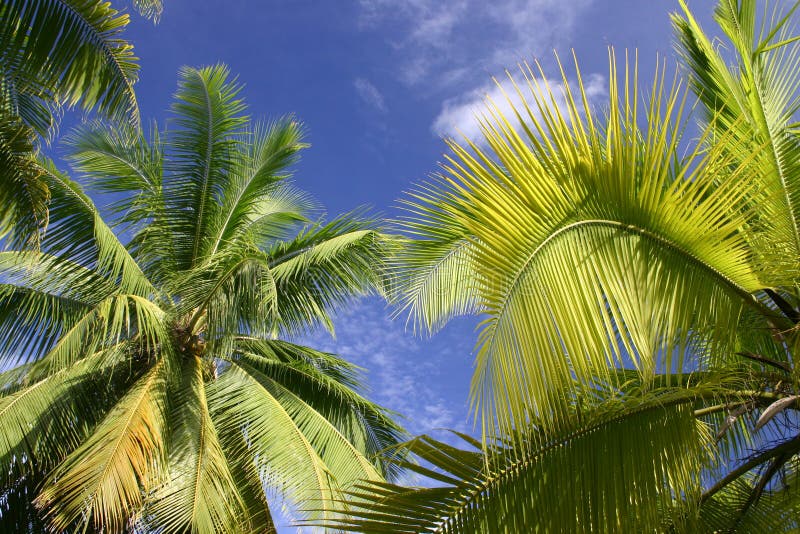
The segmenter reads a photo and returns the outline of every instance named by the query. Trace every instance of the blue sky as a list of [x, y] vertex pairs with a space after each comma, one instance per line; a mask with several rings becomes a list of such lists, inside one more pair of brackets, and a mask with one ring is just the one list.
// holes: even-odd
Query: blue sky
[[[445, 147], [440, 137], [459, 131], [475, 133], [474, 114], [485, 94], [494, 91], [491, 79], [525, 60], [540, 59], [547, 74], [557, 75], [553, 49], [568, 61], [574, 48], [592, 95], [600, 100], [605, 92], [608, 46], [639, 51], [642, 75], [651, 76], [658, 54], [667, 59], [670, 68], [675, 65], [669, 13], [678, 9], [677, 0], [449, 0], [202, 0], [168, 0], [161, 21], [157, 26], [134, 15], [125, 37], [132, 41], [143, 66], [137, 89], [143, 119], [165, 120], [179, 67], [226, 63], [239, 78], [253, 117], [277, 117], [291, 112], [306, 125], [310, 146], [296, 170], [296, 184], [315, 195], [332, 215], [365, 204], [390, 217], [399, 214], [394, 204], [403, 191], [435, 172]], [[336, 340], [323, 333], [311, 337], [317, 347], [342, 354], [367, 369], [372, 398], [407, 416], [406, 427], [414, 434], [441, 427], [468, 430], [468, 393], [477, 320], [459, 319], [431, 339], [419, 339], [405, 329], [404, 320], [390, 321], [390, 311], [378, 299], [367, 299], [338, 317]], [[701, 21], [710, 28], [710, 2], [695, 1]]]

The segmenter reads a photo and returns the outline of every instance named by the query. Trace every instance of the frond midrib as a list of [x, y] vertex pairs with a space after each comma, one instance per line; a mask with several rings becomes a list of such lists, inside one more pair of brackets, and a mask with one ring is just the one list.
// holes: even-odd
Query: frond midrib
[[776, 318], [774, 312], [758, 300], [753, 294], [720, 271], [702, 260], [673, 241], [649, 230], [636, 225], [620, 221], [605, 219], [587, 219], [574, 222], [558, 228], [552, 232], [531, 252], [515, 274], [502, 300], [502, 306], [495, 312], [497, 316], [503, 315], [508, 304], [510, 295], [514, 292], [518, 283], [538, 254], [557, 237], [574, 229], [586, 226], [592, 226], [607, 227], [638, 235], [651, 240], [670, 249], [720, 280], [744, 301], [753, 307], [760, 313], [769, 317]]

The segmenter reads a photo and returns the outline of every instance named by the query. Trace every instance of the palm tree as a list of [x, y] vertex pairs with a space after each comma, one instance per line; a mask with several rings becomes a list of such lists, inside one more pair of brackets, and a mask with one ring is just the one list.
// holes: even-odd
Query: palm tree
[[[62, 108], [80, 105], [87, 110], [94, 109], [106, 116], [138, 123], [139, 113], [133, 86], [137, 79], [139, 67], [131, 44], [120, 37], [129, 20], [128, 15], [113, 8], [110, 3], [93, 0], [4, 0], [0, 6], [0, 181], [0, 237], [8, 236], [15, 247], [23, 243], [35, 245], [48, 221], [47, 205], [49, 193], [42, 176], [46, 171], [37, 166], [36, 155], [43, 140], [50, 140], [57, 126], [57, 118]], [[134, 4], [141, 14], [155, 21], [162, 12], [162, 0], [134, 0]]]
[[72, 166], [109, 205], [102, 213], [78, 184], [46, 162], [44, 179], [51, 192], [51, 222], [40, 249], [0, 252], [0, 342], [3, 366], [19, 365], [3, 374], [0, 400], [1, 524], [4, 531], [38, 531], [43, 523], [51, 530], [194, 532], [274, 532], [267, 496], [271, 493], [318, 510], [309, 517], [329, 517], [342, 491], [361, 478], [378, 482], [394, 472], [376, 453], [397, 443], [402, 432], [386, 411], [359, 395], [359, 370], [339, 357], [283, 340], [331, 323], [330, 313], [354, 296], [383, 291], [382, 263], [393, 242], [370, 221], [353, 213], [325, 222], [310, 222], [317, 206], [286, 179], [303, 145], [300, 125], [293, 119], [250, 125], [237, 87], [223, 66], [182, 70], [169, 131], [155, 129], [147, 136], [135, 129], [88, 124], [67, 138]]
[[[523, 81], [508, 90], [509, 115], [491, 100], [482, 122], [483, 144], [448, 142], [452, 152], [438, 177], [405, 198], [408, 215], [401, 227], [418, 238], [398, 256], [400, 304], [421, 328], [434, 331], [455, 314], [482, 313], [471, 397], [483, 438], [479, 443], [466, 436], [466, 450], [423, 436], [406, 446], [428, 463], [412, 468], [438, 482], [432, 489], [365, 483], [351, 493], [360, 500], [347, 517], [327, 524], [361, 532], [447, 532], [630, 532], [653, 531], [724, 532], [796, 532], [800, 525], [800, 452], [798, 338], [800, 319], [800, 140], [796, 132], [800, 92], [800, 54], [791, 21], [797, 6], [770, 5], [760, 14], [754, 0], [719, 0], [714, 16], [731, 47], [723, 50], [707, 37], [685, 4], [673, 19], [690, 82], [665, 77], [663, 64], [643, 100], [635, 62], [619, 74], [611, 52], [607, 101], [601, 109], [589, 101], [577, 67], [572, 81], [564, 70], [558, 83], [547, 83], [541, 68], [522, 68]], [[683, 116], [693, 89], [702, 109], [696, 129]]]

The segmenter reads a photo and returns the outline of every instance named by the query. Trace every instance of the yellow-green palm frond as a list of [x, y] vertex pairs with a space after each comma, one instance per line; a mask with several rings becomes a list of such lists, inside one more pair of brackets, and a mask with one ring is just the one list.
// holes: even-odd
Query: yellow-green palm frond
[[388, 297], [399, 306], [398, 315], [406, 313], [415, 330], [434, 334], [453, 317], [479, 312], [478, 285], [474, 263], [475, 245], [474, 238], [459, 218], [448, 210], [459, 208], [447, 200], [456, 198], [457, 190], [444, 180], [425, 186], [413, 192], [402, 202], [409, 213], [397, 223], [412, 238], [397, 247], [397, 252], [391, 259], [389, 265], [394, 283]]
[[282, 492], [297, 502], [312, 503], [320, 508], [326, 517], [334, 508], [341, 490], [362, 479], [377, 480], [381, 478], [374, 466], [333, 424], [311, 406], [279, 382], [252, 365], [252, 358], [244, 358], [231, 361], [231, 366], [216, 383], [212, 399], [214, 411], [225, 431], [241, 431], [245, 433], [251, 448], [246, 452], [251, 456], [263, 478], [271, 481], [275, 487], [283, 488]]
[[[125, 352], [119, 346], [86, 356], [69, 367], [53, 372], [42, 372], [34, 365], [25, 366], [20, 372], [9, 371], [3, 374], [3, 381], [0, 393], [0, 427], [2, 431], [0, 442], [0, 459], [6, 467], [3, 476], [4, 484], [45, 474], [54, 468], [84, 440], [90, 430], [115, 402], [133, 378], [129, 370]], [[73, 423], [77, 420], [83, 421], [80, 425]]]
[[[601, 113], [588, 99], [578, 71], [576, 83], [563, 76], [557, 85], [546, 81], [542, 72], [523, 68], [524, 83], [513, 85], [521, 102], [505, 117], [496, 103], [488, 102], [488, 112], [481, 122], [485, 145], [449, 143], [454, 155], [448, 157], [440, 186], [406, 201], [413, 215], [410, 231], [451, 221], [469, 243], [472, 275], [464, 277], [486, 318], [482, 323], [472, 395], [476, 409], [482, 414], [484, 431], [491, 431], [495, 415], [501, 432], [509, 433], [532, 418], [544, 417], [558, 426], [576, 377], [579, 384], [612, 379], [609, 368], [634, 366], [646, 379], [658, 368], [679, 374], [694, 362], [689, 340], [701, 332], [707, 342], [732, 347], [743, 305], [769, 311], [750, 294], [762, 286], [745, 231], [754, 214], [738, 207], [753, 197], [756, 184], [743, 178], [746, 166], [731, 160], [723, 150], [697, 148], [680, 158], [686, 91], [659, 71], [651, 88], [651, 100], [641, 105], [637, 70], [626, 62], [620, 75], [613, 52], [610, 59], [608, 102]], [[448, 306], [456, 306], [465, 293], [454, 291]], [[437, 264], [432, 263], [417, 276], [426, 276]]]
[[757, 258], [769, 266], [764, 269], [764, 284], [773, 287], [794, 283], [797, 277], [797, 259], [800, 254], [800, 185], [797, 178], [800, 167], [800, 146], [795, 129], [800, 101], [800, 75], [800, 52], [796, 35], [796, 4], [766, 1], [761, 14], [755, 0], [727, 1], [718, 2], [714, 12], [714, 18], [731, 47], [724, 47], [707, 36], [684, 2], [681, 2], [681, 13], [672, 16], [678, 40], [677, 48], [688, 68], [692, 87], [703, 105], [707, 120], [713, 121], [721, 134], [708, 138], [709, 142], [724, 147], [729, 141], [728, 153], [732, 159], [746, 159], [748, 180], [759, 183], [759, 194], [751, 200], [757, 203], [759, 214], [758, 224], [769, 228], [769, 244], [758, 250]]
[[334, 311], [354, 297], [372, 294], [385, 294], [389, 281], [386, 259], [398, 244], [394, 237], [383, 232], [379, 224], [363, 217], [363, 209], [340, 216], [330, 221], [309, 225], [291, 240], [276, 243], [269, 251], [271, 270], [278, 289], [277, 311], [280, 317], [279, 332], [294, 336], [320, 324], [333, 331], [331, 316]]
[[211, 223], [209, 233], [213, 238], [209, 240], [210, 249], [204, 254], [211, 255], [229, 246], [236, 246], [244, 239], [251, 240], [260, 246], [267, 246], [276, 240], [287, 238], [293, 226], [306, 221], [306, 217], [313, 208], [313, 203], [308, 196], [288, 185], [291, 167], [299, 158], [299, 151], [310, 146], [303, 141], [303, 129], [301, 124], [290, 116], [270, 123], [257, 123], [242, 136], [242, 151], [234, 159], [229, 187], [224, 196], [224, 204]]
[[359, 393], [362, 381], [361, 369], [333, 354], [320, 352], [308, 347], [277, 340], [243, 337], [234, 340], [235, 361], [242, 361], [266, 379], [273, 381], [293, 396], [302, 400], [308, 407], [324, 417], [341, 435], [387, 479], [397, 478], [399, 472], [395, 465], [385, 459], [381, 453], [402, 440], [405, 431], [391, 419], [392, 413], [371, 402]]
[[193, 267], [200, 263], [211, 239], [209, 230], [217, 212], [222, 208], [217, 204], [229, 187], [231, 178], [227, 171], [233, 163], [240, 145], [237, 138], [246, 122], [244, 102], [238, 96], [241, 88], [234, 80], [230, 80], [227, 67], [219, 65], [201, 69], [185, 68], [181, 70], [179, 86], [173, 108], [175, 128], [171, 130], [167, 143], [172, 156], [170, 180], [165, 183], [165, 195], [169, 200], [168, 222], [173, 233], [175, 257], [178, 267], [184, 269]]

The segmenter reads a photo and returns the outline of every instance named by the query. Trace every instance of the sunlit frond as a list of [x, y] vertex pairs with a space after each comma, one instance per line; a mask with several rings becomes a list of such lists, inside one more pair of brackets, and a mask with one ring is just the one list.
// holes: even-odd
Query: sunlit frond
[[213, 254], [230, 245], [236, 245], [248, 231], [256, 244], [265, 246], [275, 239], [285, 238], [291, 227], [304, 220], [311, 206], [310, 201], [302, 194], [294, 190], [284, 182], [289, 175], [289, 167], [297, 161], [299, 151], [309, 145], [302, 142], [302, 128], [292, 117], [269, 124], [258, 124], [243, 137], [242, 153], [235, 157], [228, 190], [224, 191], [224, 203], [210, 227], [212, 239], [208, 254]]
[[587, 99], [583, 85], [563, 77], [561, 94], [531, 68], [523, 69], [524, 85], [515, 87], [523, 103], [506, 118], [492, 101], [481, 126], [488, 148], [451, 143], [452, 150], [439, 185], [406, 201], [411, 213], [410, 231], [449, 220], [457, 238], [469, 242], [471, 276], [465, 276], [466, 287], [440, 302], [429, 299], [422, 304], [437, 310], [465, 307], [464, 293], [474, 284], [475, 296], [487, 318], [482, 324], [472, 396], [482, 416], [484, 430], [491, 430], [495, 414], [504, 432], [533, 417], [549, 417], [557, 424], [573, 381], [610, 380], [609, 367], [633, 365], [647, 378], [657, 367], [680, 373], [687, 367], [688, 338], [706, 325], [715, 325], [706, 338], [719, 346], [731, 346], [743, 305], [761, 306], [749, 293], [762, 286], [744, 235], [734, 231], [749, 223], [751, 214], [734, 208], [751, 197], [754, 183], [742, 179], [743, 167], [730, 166], [724, 152], [696, 150], [677, 160], [685, 92], [659, 75], [655, 79], [650, 103], [640, 110], [637, 74], [626, 62], [624, 77], [619, 77], [612, 54], [605, 124]]
[[145, 297], [152, 297], [158, 292], [122, 243], [104, 221], [96, 207], [89, 197], [85, 195], [79, 185], [57, 170], [50, 161], [45, 161], [43, 166], [45, 170], [44, 179], [51, 191], [50, 216], [53, 221], [42, 244], [43, 250], [49, 252], [65, 260], [91, 268], [109, 280], [117, 284], [120, 290]]
[[229, 169], [233, 165], [242, 146], [237, 137], [245, 125], [246, 119], [243, 115], [245, 108], [243, 101], [237, 98], [241, 87], [228, 78], [230, 73], [224, 65], [200, 69], [186, 68], [181, 70], [178, 90], [173, 108], [175, 128], [171, 128], [167, 143], [170, 152], [169, 177], [164, 182], [166, 196], [169, 200], [169, 226], [174, 235], [176, 260], [179, 268], [189, 268], [199, 264], [203, 251], [208, 249], [209, 231], [225, 192], [231, 189]]
[[346, 214], [328, 223], [309, 226], [293, 240], [279, 243], [269, 251], [272, 272], [278, 288], [278, 311], [281, 321], [280, 330], [294, 335], [320, 323], [332, 331], [331, 313], [352, 297], [385, 292], [388, 282], [385, 259], [396, 245], [394, 238], [383, 233], [370, 221], [360, 220], [356, 214]]
[[[0, 427], [2, 431], [0, 442], [0, 461], [4, 466], [3, 479], [5, 484], [15, 479], [48, 472], [77, 447], [97, 421], [122, 393], [114, 388], [123, 389], [130, 379], [130, 372], [126, 365], [120, 366], [123, 353], [115, 347], [86, 357], [69, 368], [41, 375], [29, 367], [22, 368], [20, 374], [9, 371], [5, 374], [0, 399]], [[82, 420], [81, 426], [74, 424], [75, 419]]]
[[451, 210], [458, 210], [457, 206], [447, 201], [457, 196], [457, 189], [450, 187], [444, 179], [435, 183], [422, 186], [402, 201], [408, 214], [399, 221], [400, 227], [413, 238], [400, 246], [390, 263], [394, 284], [390, 297], [400, 308], [398, 314], [406, 313], [416, 329], [433, 334], [455, 316], [477, 313], [480, 308], [478, 300], [478, 284], [474, 267], [475, 238]]
[[234, 348], [240, 359], [264, 376], [275, 382], [299, 398], [333, 425], [360, 454], [364, 455], [384, 477], [391, 479], [400, 474], [396, 465], [386, 460], [385, 451], [397, 445], [404, 436], [404, 432], [391, 418], [391, 413], [363, 397], [357, 392], [363, 388], [359, 369], [335, 355], [316, 351], [310, 348], [281, 341], [252, 338], [237, 338]]
[[[344, 483], [352, 483], [361, 478], [374, 479], [375, 469], [349, 445], [342, 445], [344, 440], [328, 422], [277, 383], [241, 361], [237, 361], [215, 382], [211, 399], [216, 419], [226, 432], [245, 432], [262, 481], [268, 479], [275, 488], [283, 488], [287, 495], [302, 502], [318, 502], [323, 510], [330, 511], [339, 493], [338, 481], [332, 474], [326, 460], [338, 461], [343, 453], [356, 461], [337, 465], [346, 467]], [[325, 445], [332, 447], [326, 451]]]
[[[735, 51], [732, 58], [706, 35], [683, 1], [681, 13], [672, 16], [679, 43], [677, 48], [688, 68], [692, 87], [704, 105], [705, 114], [727, 138], [736, 141], [729, 149], [729, 157], [746, 161], [748, 180], [759, 185], [759, 193], [752, 201], [758, 203], [759, 224], [769, 228], [769, 248], [757, 251], [765, 263], [764, 284], [773, 287], [793, 282], [797, 275], [797, 259], [800, 252], [800, 184], [797, 178], [800, 168], [800, 143], [792, 130], [800, 104], [800, 51], [795, 35], [796, 27], [791, 13], [797, 8], [783, 9], [781, 2], [765, 3], [763, 13], [759, 15], [756, 0], [743, 0], [739, 2], [721, 1], [717, 5], [713, 16]], [[726, 142], [710, 137], [709, 142], [725, 147]], [[733, 59], [734, 64], [728, 67], [728, 59]]]

